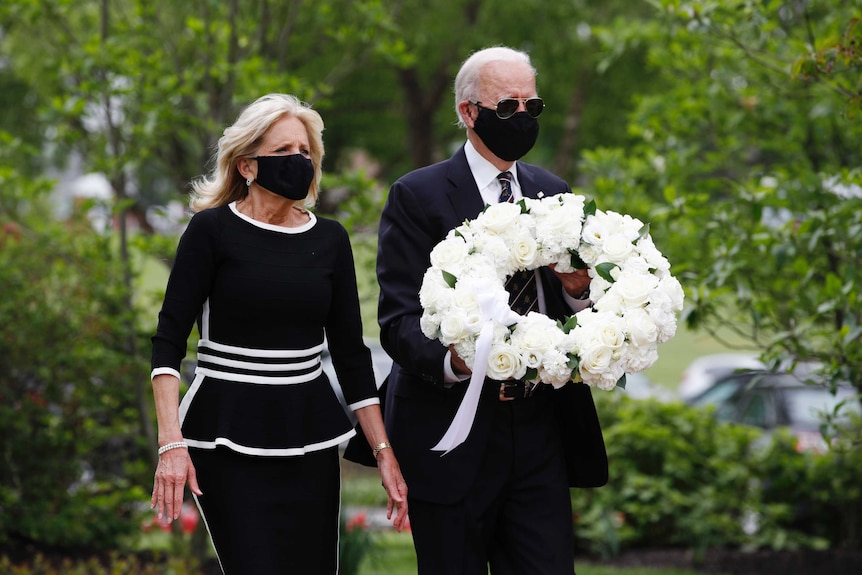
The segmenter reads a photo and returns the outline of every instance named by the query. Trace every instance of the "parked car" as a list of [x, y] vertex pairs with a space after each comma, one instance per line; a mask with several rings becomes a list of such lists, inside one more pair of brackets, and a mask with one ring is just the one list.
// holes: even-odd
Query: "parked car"
[[840, 403], [844, 402], [838, 415], [840, 420], [850, 414], [862, 412], [857, 391], [849, 384], [839, 386], [834, 394], [826, 385], [805, 381], [813, 376], [790, 373], [772, 373], [765, 370], [750, 370], [726, 375], [700, 394], [688, 400], [689, 404], [695, 406], [715, 406], [715, 416], [721, 421], [732, 422], [759, 427], [769, 434], [779, 428], [789, 428], [797, 438], [797, 449], [802, 450], [822, 451], [827, 448], [820, 429], [824, 414], [832, 414]]
[[760, 369], [765, 369], [765, 365], [753, 354], [737, 353], [721, 353], [701, 356], [690, 363], [683, 373], [680, 382], [678, 391], [681, 399], [686, 401], [702, 393], [713, 385], [716, 381], [737, 371]]

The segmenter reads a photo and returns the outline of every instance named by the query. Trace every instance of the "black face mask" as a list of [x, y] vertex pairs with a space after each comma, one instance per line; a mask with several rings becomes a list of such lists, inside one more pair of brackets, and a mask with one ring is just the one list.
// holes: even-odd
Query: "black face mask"
[[532, 149], [537, 139], [539, 128], [538, 120], [532, 117], [526, 112], [518, 112], [506, 119], [500, 119], [493, 110], [478, 106], [478, 115], [474, 123], [474, 130], [491, 152], [501, 159], [507, 161], [514, 161], [519, 159]]
[[291, 200], [302, 200], [308, 195], [310, 186], [314, 178], [314, 168], [311, 160], [300, 154], [280, 156], [258, 156], [254, 158], [258, 163], [257, 183], [267, 190]]

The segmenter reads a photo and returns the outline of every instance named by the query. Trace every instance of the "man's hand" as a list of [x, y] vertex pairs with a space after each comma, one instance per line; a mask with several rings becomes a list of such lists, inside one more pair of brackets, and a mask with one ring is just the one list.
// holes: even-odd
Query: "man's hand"
[[454, 373], [457, 375], [471, 375], [472, 371], [466, 364], [464, 360], [459, 356], [454, 347], [454, 344], [449, 346], [451, 360], [450, 363]]
[[556, 272], [554, 263], [549, 266], [560, 280], [566, 293], [570, 296], [576, 299], [580, 299], [588, 292], [591, 279], [586, 269], [582, 269], [567, 273]]

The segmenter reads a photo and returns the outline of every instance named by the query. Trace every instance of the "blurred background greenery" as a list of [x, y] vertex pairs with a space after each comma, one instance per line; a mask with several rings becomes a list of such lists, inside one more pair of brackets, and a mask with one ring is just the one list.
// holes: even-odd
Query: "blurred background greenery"
[[[701, 355], [727, 349], [755, 353], [770, 367], [816, 361], [828, 383], [862, 386], [862, 303], [858, 292], [862, 275], [862, 128], [862, 12], [856, 0], [518, 0], [333, 0], [186, 2], [159, 0], [5, 0], [0, 6], [0, 473], [0, 551], [31, 555], [40, 549], [127, 550], [139, 547], [156, 448], [148, 372], [149, 342], [176, 242], [187, 216], [188, 181], [205, 170], [221, 131], [249, 101], [267, 92], [292, 92], [315, 105], [326, 122], [325, 178], [318, 213], [340, 220], [349, 229], [356, 254], [366, 334], [376, 338], [374, 266], [377, 222], [390, 183], [405, 171], [446, 157], [465, 140], [455, 123], [452, 81], [459, 64], [475, 49], [501, 43], [529, 51], [538, 70], [538, 91], [547, 103], [538, 144], [524, 160], [553, 169], [602, 208], [624, 212], [651, 224], [651, 233], [687, 292], [678, 335], [660, 349], [660, 359], [646, 374], [659, 385], [674, 390], [687, 363]], [[736, 435], [727, 441], [742, 451], [709, 456], [716, 444], [680, 453], [670, 469], [638, 456], [655, 440], [671, 455], [676, 435], [689, 439], [703, 425], [716, 436], [728, 433], [677, 404], [625, 403], [622, 394], [596, 394], [607, 407], [605, 429], [620, 455], [611, 474], [618, 480], [662, 484], [666, 507], [650, 508], [643, 483], [613, 484], [577, 503], [591, 519], [584, 550], [600, 555], [651, 543], [660, 522], [692, 536], [661, 543], [697, 547], [859, 549], [860, 497], [847, 503], [837, 486], [858, 475], [858, 432], [842, 439], [849, 448], [818, 458], [779, 447], [771, 469]], [[809, 512], [804, 525], [787, 497], [801, 494], [840, 516], [838, 533]], [[699, 525], [668, 523], [668, 517], [696, 512], [716, 517]], [[723, 489], [752, 488], [743, 511]], [[680, 461], [718, 461], [732, 456], [739, 465], [690, 467]], [[765, 519], [749, 534], [736, 519], [754, 513]], [[787, 479], [781, 489], [761, 490], [766, 473]], [[663, 436], [638, 443], [638, 432], [662, 424]], [[706, 492], [683, 479], [709, 469]], [[823, 461], [834, 471], [831, 487], [820, 485]], [[619, 523], [617, 513], [643, 520]], [[203, 555], [205, 540], [190, 547]]]

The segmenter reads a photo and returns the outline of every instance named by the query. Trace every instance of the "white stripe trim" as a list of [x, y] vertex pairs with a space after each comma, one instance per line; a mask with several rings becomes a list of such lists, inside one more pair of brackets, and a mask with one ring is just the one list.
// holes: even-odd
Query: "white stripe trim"
[[198, 349], [204, 347], [216, 351], [252, 357], [275, 358], [288, 358], [305, 357], [319, 354], [323, 348], [323, 343], [310, 348], [297, 350], [293, 349], [275, 350], [239, 347], [215, 342], [208, 339], [201, 339], [198, 343]]
[[309, 211], [307, 213], [309, 217], [309, 222], [296, 227], [291, 227], [276, 225], [258, 221], [243, 214], [236, 208], [236, 201], [227, 204], [232, 212], [241, 219], [259, 228], [282, 233], [291, 234], [297, 234], [302, 233], [310, 229], [315, 225], [317, 220], [315, 214]]
[[271, 364], [255, 362], [249, 362], [224, 358], [205, 353], [197, 352], [198, 361], [205, 361], [222, 366], [261, 371], [297, 371], [320, 365], [320, 361], [319, 356], [303, 362], [280, 364]]
[[355, 429], [351, 430], [335, 438], [321, 442], [300, 447], [290, 448], [263, 448], [251, 447], [242, 445], [223, 437], [219, 437], [214, 440], [210, 441], [197, 440], [185, 438], [186, 443], [191, 447], [202, 449], [214, 449], [219, 445], [227, 447], [234, 451], [248, 455], [263, 456], [299, 456], [308, 453], [318, 451], [337, 446], [356, 435]]
[[322, 366], [312, 372], [306, 374], [295, 376], [273, 376], [241, 374], [232, 372], [226, 372], [198, 366], [196, 370], [197, 374], [231, 382], [267, 385], [291, 385], [311, 382], [323, 373]]
[[204, 379], [204, 375], [199, 373], [197, 369], [196, 370], [195, 378], [184, 396], [179, 406], [179, 416], [180, 424], [182, 425], [189, 408]]
[[219, 556], [218, 550], [212, 537], [208, 521], [198, 498], [196, 494], [192, 493], [192, 496], [198, 509], [200, 516], [203, 521], [209, 537], [212, 547], [214, 551], [219, 564], [221, 570], [224, 572], [221, 560]]
[[371, 398], [354, 403], [347, 405], [353, 411], [366, 407], [371, 405], [380, 404], [380, 401], [378, 397]]

